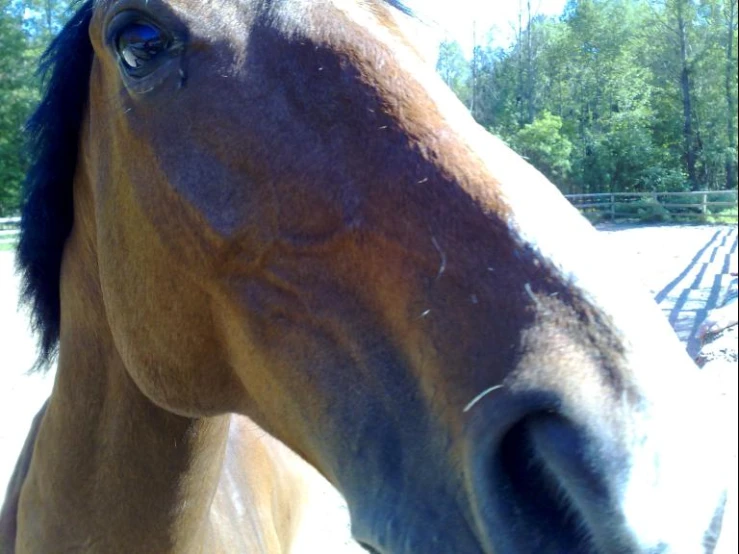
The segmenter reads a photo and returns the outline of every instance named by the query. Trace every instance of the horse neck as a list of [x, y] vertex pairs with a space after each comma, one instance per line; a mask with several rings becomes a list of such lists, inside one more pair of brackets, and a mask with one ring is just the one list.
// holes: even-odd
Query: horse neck
[[168, 413], [148, 400], [131, 380], [118, 353], [106, 321], [97, 273], [93, 226], [77, 221], [66, 247], [61, 282], [62, 312], [58, 370], [48, 409], [39, 431], [29, 473], [21, 495], [17, 543], [20, 552], [83, 551], [110, 552], [199, 552], [209, 531], [207, 514], [218, 484], [228, 430], [228, 417], [192, 419]]

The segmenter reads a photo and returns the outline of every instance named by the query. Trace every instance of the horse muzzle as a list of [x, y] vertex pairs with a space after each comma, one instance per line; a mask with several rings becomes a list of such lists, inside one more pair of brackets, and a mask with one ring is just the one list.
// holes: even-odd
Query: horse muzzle
[[493, 433], [484, 430], [483, 417], [473, 425], [468, 462], [471, 472], [469, 493], [474, 507], [475, 521], [485, 554], [561, 553], [574, 554], [712, 554], [720, 532], [726, 495], [719, 478], [704, 481], [703, 486], [685, 479], [686, 474], [695, 476], [691, 466], [695, 462], [686, 451], [681, 458], [675, 450], [685, 447], [651, 427], [647, 433], [635, 425], [634, 436], [627, 437], [589, 428], [568, 418], [551, 402], [542, 409], [542, 404]]
[[[681, 459], [672, 448], [688, 448], [649, 428], [646, 434], [637, 425], [631, 438], [583, 426], [565, 415], [558, 398], [548, 393], [502, 393], [494, 401], [471, 408], [463, 446], [462, 497], [453, 495], [430, 497], [436, 485], [429, 483], [427, 491], [416, 491], [415, 499], [409, 500], [410, 491], [403, 491], [396, 499], [385, 502], [386, 511], [374, 511], [369, 530], [360, 510], [354, 524], [360, 544], [373, 554], [560, 554], [712, 554], [720, 532], [726, 495], [720, 477], [685, 480], [685, 475], [694, 475], [691, 464], [705, 464], [705, 458], [694, 458], [686, 451]], [[438, 514], [425, 521], [423, 512]]]

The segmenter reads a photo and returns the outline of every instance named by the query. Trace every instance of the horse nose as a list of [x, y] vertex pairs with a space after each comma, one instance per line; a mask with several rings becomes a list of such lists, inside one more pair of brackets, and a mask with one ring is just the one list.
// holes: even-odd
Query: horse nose
[[[485, 551], [497, 554], [516, 554], [532, 552], [543, 554], [656, 554], [681, 551], [680, 546], [660, 540], [652, 541], [633, 531], [623, 509], [623, 494], [629, 478], [631, 460], [625, 452], [594, 435], [594, 431], [583, 428], [554, 409], [547, 408], [522, 414], [501, 432], [489, 431], [492, 439], [471, 441], [471, 494], [475, 507], [476, 524], [486, 543]], [[685, 550], [700, 554], [713, 552], [713, 546], [705, 539], [702, 547]], [[721, 521], [720, 506], [713, 521]], [[706, 536], [717, 534], [715, 529], [709, 529]]]
[[[508, 507], [512, 504], [502, 503], [499, 516], [507, 526], [523, 521], [535, 522], [526, 534], [518, 533], [532, 543], [533, 551], [544, 552], [594, 552], [594, 544], [588, 544], [597, 538], [597, 527], [606, 520], [613, 509], [609, 484], [607, 478], [618, 472], [618, 468], [613, 466], [607, 475], [589, 453], [587, 433], [556, 413], [545, 412], [526, 416], [505, 435], [491, 463], [489, 478], [498, 489], [500, 498], [516, 498], [515, 510]], [[609, 552], [633, 552], [627, 545], [614, 545], [614, 537], [608, 537]], [[509, 551], [522, 551], [521, 544]]]
[[[610, 497], [606, 478], [587, 453], [587, 434], [553, 410], [548, 410], [525, 415], [515, 423], [497, 440], [480, 449], [473, 447], [473, 494], [478, 510], [478, 525], [492, 544], [490, 550], [497, 554], [530, 552], [553, 553], [565, 552], [573, 554], [594, 552], [591, 526], [598, 521], [598, 512], [607, 511]], [[618, 548], [612, 552], [633, 552], [629, 549]]]

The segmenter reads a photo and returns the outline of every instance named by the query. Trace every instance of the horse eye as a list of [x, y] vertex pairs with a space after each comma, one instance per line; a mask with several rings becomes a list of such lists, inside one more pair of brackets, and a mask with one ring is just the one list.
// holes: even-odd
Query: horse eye
[[146, 74], [147, 64], [168, 48], [169, 42], [167, 37], [162, 30], [150, 23], [132, 23], [124, 27], [119, 33], [116, 40], [116, 48], [123, 67], [130, 75], [139, 77]]

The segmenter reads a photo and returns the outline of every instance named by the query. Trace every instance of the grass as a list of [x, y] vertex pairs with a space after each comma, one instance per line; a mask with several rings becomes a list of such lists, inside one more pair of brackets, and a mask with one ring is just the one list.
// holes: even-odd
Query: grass
[[706, 218], [707, 223], [738, 224], [739, 219], [738, 208], [730, 208], [719, 212], [710, 214]]
[[6, 251], [10, 251], [14, 250], [17, 244], [17, 241], [13, 240], [9, 241], [6, 241], [0, 242], [0, 252]]

